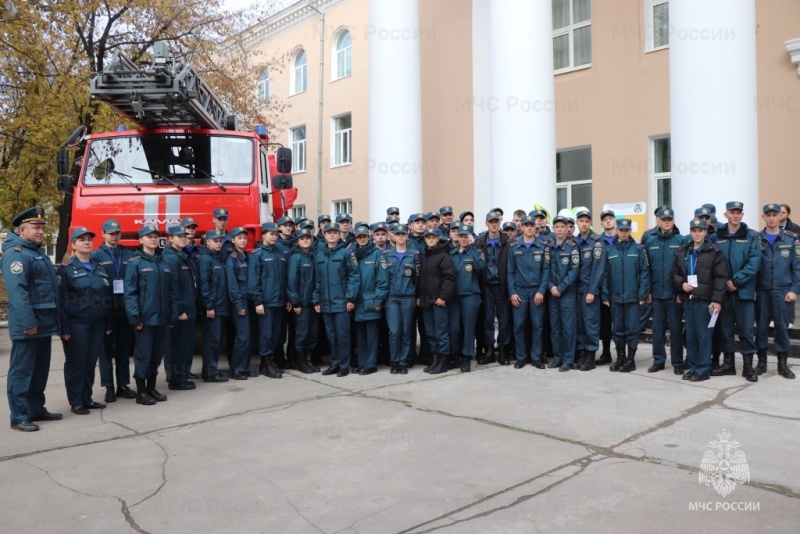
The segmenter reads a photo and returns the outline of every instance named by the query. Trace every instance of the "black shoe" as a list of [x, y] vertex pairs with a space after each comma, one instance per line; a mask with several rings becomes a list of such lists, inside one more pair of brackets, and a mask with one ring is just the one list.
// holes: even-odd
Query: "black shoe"
[[758, 377], [753, 366], [753, 354], [743, 355], [742, 375], [748, 382], [758, 382]]
[[154, 405], [158, 402], [152, 397], [151, 397], [149, 393], [145, 391], [141, 391], [143, 392], [138, 393], [136, 397], [136, 403], [143, 405]]
[[497, 360], [500, 365], [506, 366], [510, 365], [510, 361], [509, 346], [498, 347]]
[[249, 378], [254, 378], [259, 376], [258, 372], [255, 371], [251, 369], [247, 369], [244, 374]]
[[363, 367], [365, 368], [361, 368], [358, 374], [364, 376], [362, 375], [367, 375], [372, 374], [377, 372], [377, 368], [373, 367]]
[[105, 395], [104, 400], [107, 403], [111, 403], [116, 402], [117, 398], [113, 387], [108, 387], [107, 386]]
[[481, 366], [490, 364], [495, 362], [495, 353], [490, 349], [484, 348], [482, 352], [478, 357], [476, 363]]
[[603, 352], [597, 360], [595, 360], [595, 365], [604, 365], [612, 363], [612, 359], [611, 354], [607, 352]]
[[722, 365], [711, 369], [710, 376], [717, 376], [736, 375], [735, 362], [735, 357], [734, 353], [723, 353], [723, 361]]
[[137, 395], [132, 389], [126, 385], [124, 386], [118, 386], [116, 393], [116, 397], [121, 397], [125, 399], [135, 399]]
[[461, 373], [466, 373], [471, 372], [471, 358], [464, 356], [461, 357], [460, 365], [460, 369]]
[[682, 365], [674, 365], [673, 367], [673, 371], [675, 375], [681, 375], [684, 373], [684, 369]]
[[758, 361], [755, 367], [755, 372], [757, 376], [759, 376], [765, 373], [767, 368], [767, 350], [763, 349], [762, 350], [758, 350], [757, 355]]
[[398, 374], [407, 375], [408, 373], [407, 367], [406, 366], [401, 364], [398, 369]]
[[235, 371], [231, 371], [230, 376], [231, 379], [236, 380], [247, 380], [249, 376], [245, 373], [243, 373]]
[[783, 377], [787, 379], [795, 379], [795, 374], [788, 366], [788, 353], [778, 353], [778, 374]]
[[596, 368], [595, 351], [585, 351], [585, 355], [581, 366], [580, 367], [580, 371], [590, 371]]
[[10, 422], [10, 429], [17, 430], [23, 432], [33, 432], [39, 430], [39, 426], [29, 421], [23, 421], [18, 423]]
[[90, 410], [97, 409], [102, 409], [106, 408], [106, 405], [104, 404], [92, 401], [91, 403], [87, 404], [84, 405], [84, 407]]
[[72, 406], [70, 410], [73, 414], [80, 415], [87, 415], [90, 413], [89, 409], [84, 406]]
[[547, 368], [559, 368], [562, 366], [561, 362], [554, 359], [554, 361], [546, 365]]
[[693, 374], [689, 379], [690, 382], [697, 382], [702, 381], [709, 380], [710, 376], [707, 372], [702, 374]]
[[521, 369], [525, 367], [526, 365], [527, 364], [523, 361], [521, 361], [517, 360], [514, 365], [514, 368], [517, 369]]
[[346, 368], [339, 369], [339, 371], [337, 373], [337, 377], [343, 377], [348, 376], [350, 372], [349, 369], [350, 368], [344, 367]]
[[625, 361], [623, 365], [619, 368], [619, 372], [625, 372], [623, 373], [631, 372], [636, 370], [635, 357], [636, 349], [629, 349], [625, 357]]
[[359, 374], [362, 368], [359, 366], [354, 366], [356, 367], [352, 367], [351, 372], [354, 374]]
[[546, 365], [541, 361], [537, 360], [533, 360], [531, 363], [532, 366], [538, 369], [545, 369], [546, 367]]
[[191, 380], [199, 380], [201, 377], [195, 374], [196, 373], [189, 372], [188, 378]]
[[216, 375], [210, 376], [202, 380], [207, 383], [218, 383], [227, 382], [228, 378], [218, 374]]
[[398, 374], [398, 365], [396, 364], [391, 364], [390, 374]]
[[147, 391], [147, 392], [155, 401], [159, 402], [163, 402], [167, 401], [167, 396], [162, 394], [159, 392], [154, 388], [152, 388]]
[[338, 366], [331, 366], [320, 374], [324, 375], [322, 376], [327, 376], [335, 374], [339, 373], [338, 372]]
[[59, 413], [53, 413], [46, 411], [42, 414], [35, 416], [30, 419], [32, 422], [47, 421], [52, 421], [61, 420], [63, 417], [63, 415]]
[[657, 364], [653, 363], [647, 370], [648, 373], [654, 373], [665, 369], [665, 364]]
[[693, 370], [689, 369], [689, 370], [685, 372], [682, 376], [682, 380], [690, 380], [691, 378], [694, 374]]
[[192, 382], [188, 382], [184, 384], [169, 384], [168, 387], [169, 390], [192, 390], [196, 389], [196, 385]]
[[564, 365], [563, 365], [559, 368], [559, 372], [566, 372], [572, 370], [572, 366], [567, 364]]

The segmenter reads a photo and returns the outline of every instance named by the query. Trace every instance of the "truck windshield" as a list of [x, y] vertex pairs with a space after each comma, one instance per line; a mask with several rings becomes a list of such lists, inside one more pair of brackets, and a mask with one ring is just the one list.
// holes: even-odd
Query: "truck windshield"
[[173, 182], [185, 185], [206, 183], [249, 184], [254, 178], [254, 148], [252, 139], [230, 136], [191, 134], [166, 134], [162, 135], [139, 135], [91, 140], [86, 152], [87, 165], [84, 180], [85, 185], [169, 184]]

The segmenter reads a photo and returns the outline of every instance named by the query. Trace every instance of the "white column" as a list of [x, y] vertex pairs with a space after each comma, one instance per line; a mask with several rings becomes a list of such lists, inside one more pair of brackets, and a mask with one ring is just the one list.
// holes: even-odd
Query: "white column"
[[759, 228], [760, 207], [758, 183], [758, 136], [757, 113], [755, 0], [670, 0], [670, 98], [672, 185], [672, 204], [676, 213], [678, 226], [685, 232], [695, 209], [707, 201], [715, 204], [720, 222], [725, 223], [723, 214], [726, 201], [737, 200], [745, 203], [745, 222], [752, 228]]
[[489, 0], [472, 0], [472, 95], [471, 106], [473, 117], [473, 202], [471, 206], [455, 207], [458, 212], [468, 209], [476, 214], [476, 227], [482, 229], [483, 225], [482, 216], [494, 207], [492, 203], [492, 190], [491, 115], [490, 109], [491, 93]]
[[[492, 207], [501, 207], [506, 215], [504, 220], [510, 220], [512, 210], [520, 208], [530, 211], [535, 203], [545, 206], [553, 215], [556, 211], [555, 124], [555, 108], [552, 35], [552, 8], [550, 0], [491, 0], [490, 5], [490, 21], [491, 123]], [[483, 220], [483, 214], [476, 214], [476, 222]]]
[[369, 205], [369, 222], [384, 221], [388, 206], [400, 207], [402, 221], [413, 212], [421, 212], [423, 183], [420, 67], [420, 29], [418, 0], [389, 1], [383, 0], [370, 0], [369, 51]]

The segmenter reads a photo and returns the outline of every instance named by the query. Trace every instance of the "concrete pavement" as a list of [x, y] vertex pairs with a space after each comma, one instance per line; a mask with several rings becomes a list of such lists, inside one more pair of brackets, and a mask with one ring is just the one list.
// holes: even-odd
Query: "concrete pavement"
[[[220, 532], [493, 532], [672, 532], [692, 529], [698, 532], [797, 532], [800, 527], [800, 458], [795, 449], [800, 436], [800, 382], [777, 377], [773, 358], [767, 375], [753, 385], [737, 375], [691, 384], [667, 371], [648, 375], [650, 345], [640, 346], [636, 373], [608, 373], [607, 366], [588, 373], [487, 366], [462, 375], [456, 371], [430, 378], [417, 366], [406, 375], [390, 375], [385, 368], [370, 376], [327, 377], [289, 372], [280, 381], [264, 378], [199, 385], [196, 391], [166, 391], [170, 401], [147, 408], [123, 399], [85, 417], [69, 413], [63, 383], [61, 343], [54, 339], [47, 407], [66, 415], [62, 421], [41, 424], [41, 431], [25, 435], [0, 426], [0, 507], [3, 511], [3, 532]], [[749, 470], [750, 484], [738, 484], [725, 496], [699, 482], [699, 469], [712, 441], [727, 443], [718, 453], [732, 465], [743, 464], [733, 453], [742, 450]], [[4, 388], [10, 347], [6, 330], [0, 330], [0, 387]], [[98, 385], [95, 400], [103, 399]]]

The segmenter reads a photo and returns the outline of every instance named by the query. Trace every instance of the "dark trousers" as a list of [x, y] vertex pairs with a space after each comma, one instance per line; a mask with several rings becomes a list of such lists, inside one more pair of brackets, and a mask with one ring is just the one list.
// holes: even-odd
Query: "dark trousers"
[[[428, 337], [425, 328], [423, 313], [421, 308], [414, 308], [414, 317], [416, 329], [412, 328], [408, 359], [411, 362], [417, 361], [423, 363], [428, 363], [430, 360], [431, 349]], [[419, 353], [417, 350], [417, 331], [419, 334]]]
[[471, 357], [475, 356], [475, 349], [476, 335], [475, 326], [480, 304], [480, 297], [477, 295], [461, 295], [455, 296], [450, 300], [449, 327], [450, 353]]
[[51, 354], [51, 336], [26, 340], [13, 341], [11, 350], [7, 380], [7, 394], [10, 411], [10, 418], [12, 423], [18, 423], [28, 421], [37, 416], [45, 413], [45, 390], [49, 373]]
[[693, 298], [684, 301], [684, 313], [686, 324], [686, 343], [688, 363], [695, 374], [708, 374], [710, 370], [711, 351], [713, 328], [707, 328], [711, 317], [709, 310], [710, 300]]
[[[529, 357], [531, 361], [540, 362], [542, 358], [543, 346], [543, 322], [547, 311], [545, 302], [538, 306], [534, 304], [535, 289], [531, 288], [518, 288], [517, 293], [521, 301], [520, 306], [512, 309], [514, 325], [515, 345], [515, 354], [517, 361], [526, 362]], [[530, 344], [526, 340], [526, 332], [531, 333]]]
[[235, 329], [235, 335], [232, 348], [231, 347], [230, 361], [231, 369], [236, 372], [240, 373], [244, 373], [249, 370], [250, 362], [250, 319], [248, 314], [241, 316], [234, 310], [232, 316]]
[[626, 347], [631, 350], [637, 350], [638, 344], [640, 321], [640, 306], [638, 302], [632, 303], [612, 303], [611, 306], [613, 330], [613, 341], [618, 349]]
[[378, 358], [380, 364], [387, 364], [390, 362], [389, 355], [389, 333], [385, 310], [385, 306], [382, 312], [379, 327], [379, 343]]
[[93, 321], [70, 321], [70, 340], [62, 340], [65, 355], [64, 372], [65, 385], [69, 404], [74, 407], [85, 405], [92, 403], [92, 392], [98, 358], [104, 347], [105, 332], [107, 325], [106, 318]]
[[227, 322], [227, 318], [222, 316], [215, 316], [214, 318], [202, 317], [202, 350], [203, 364], [201, 376], [205, 378], [217, 376], [219, 373], [219, 355], [221, 347], [221, 340], [223, 325]]
[[423, 309], [423, 317], [425, 324], [425, 329], [428, 336], [432, 354], [445, 355], [450, 353], [449, 335], [448, 331], [449, 321], [449, 308], [446, 306], [439, 306], [433, 305]]
[[155, 378], [158, 373], [158, 369], [166, 353], [169, 349], [170, 340], [169, 333], [169, 328], [166, 324], [162, 326], [144, 326], [138, 331], [134, 330], [135, 343], [134, 354], [134, 378], [141, 379]]
[[501, 294], [500, 285], [491, 285], [487, 284], [484, 288], [483, 293], [483, 297], [485, 309], [484, 324], [484, 334], [486, 345], [489, 349], [493, 346], [495, 341], [495, 317], [497, 320], [498, 325], [497, 336], [497, 345], [501, 347], [509, 344], [509, 334], [510, 330], [509, 326], [510, 306], [507, 297]]
[[586, 304], [586, 294], [579, 293], [577, 299], [576, 305], [577, 315], [577, 333], [576, 348], [592, 352], [596, 352], [599, 348], [599, 344], [601, 317], [601, 309], [602, 305], [600, 301], [599, 295], [595, 295], [594, 301], [590, 304]]
[[259, 354], [262, 358], [273, 356], [281, 345], [282, 325], [283, 325], [285, 308], [279, 307], [268, 307], [264, 306], [264, 315], [258, 315], [259, 325]]
[[358, 367], [374, 368], [377, 367], [377, 363], [379, 339], [379, 325], [380, 319], [365, 321], [356, 321], [357, 345]]
[[126, 386], [130, 384], [130, 358], [133, 348], [133, 327], [127, 322], [127, 316], [113, 316], [112, 333], [104, 337], [104, 354], [99, 359], [99, 367], [102, 387], [114, 387], [114, 376], [116, 376], [116, 386]]
[[414, 296], [390, 296], [385, 306], [385, 310], [389, 332], [389, 346], [390, 360], [392, 364], [406, 364], [411, 345], [412, 333], [414, 329], [415, 307]]
[[551, 328], [551, 337], [553, 349], [554, 361], [560, 362], [564, 365], [570, 365], [574, 363], [576, 336], [576, 294], [574, 290], [565, 293], [558, 297], [550, 296], [549, 309]]
[[600, 305], [600, 340], [610, 340], [613, 338], [612, 319], [612, 310], [614, 305], [612, 302], [610, 306]]
[[755, 324], [755, 302], [751, 300], [741, 300], [734, 294], [727, 293], [724, 300], [719, 320], [722, 333], [722, 350], [726, 353], [735, 353], [735, 345], [734, 336], [738, 334], [740, 352], [744, 355], [750, 355], [755, 353], [757, 349], [755, 342], [754, 328]]
[[666, 333], [668, 328], [670, 333], [670, 358], [672, 366], [683, 366], [683, 344], [682, 323], [683, 309], [674, 298], [666, 299], [653, 299], [651, 307], [652, 311], [653, 356], [655, 364], [666, 364]]
[[176, 385], [187, 384], [193, 358], [195, 333], [196, 319], [188, 319], [184, 321], [178, 320], [171, 332], [171, 349], [168, 353], [165, 362], [165, 369], [169, 383]]
[[295, 345], [297, 351], [309, 351], [315, 348], [317, 344], [318, 324], [318, 315], [311, 305], [302, 307], [300, 315], [295, 315]]
[[794, 307], [794, 303], [783, 302], [789, 289], [781, 289], [777, 290], [758, 290], [759, 314], [757, 332], [757, 346], [759, 350], [768, 350], [768, 330], [770, 321], [774, 322], [774, 348], [776, 353], [788, 353], [790, 349], [790, 341], [788, 333], [788, 326], [790, 319], [790, 310]]
[[322, 313], [324, 323], [327, 337], [331, 348], [331, 367], [337, 367], [342, 370], [348, 369], [351, 355], [350, 322], [350, 314], [346, 312], [339, 312], [337, 313]]

